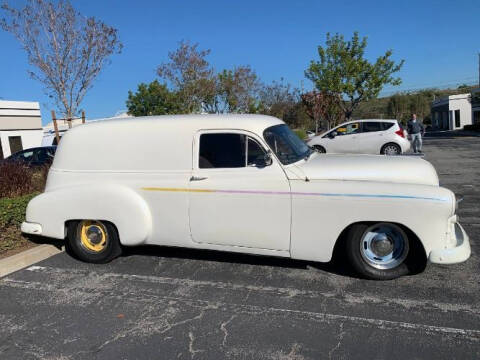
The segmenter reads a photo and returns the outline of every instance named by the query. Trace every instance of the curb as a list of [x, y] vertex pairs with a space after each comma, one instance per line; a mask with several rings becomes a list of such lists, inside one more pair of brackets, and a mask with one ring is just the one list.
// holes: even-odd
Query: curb
[[43, 260], [64, 251], [64, 247], [61, 251], [53, 245], [43, 244], [27, 250], [0, 260], [0, 278], [26, 267]]

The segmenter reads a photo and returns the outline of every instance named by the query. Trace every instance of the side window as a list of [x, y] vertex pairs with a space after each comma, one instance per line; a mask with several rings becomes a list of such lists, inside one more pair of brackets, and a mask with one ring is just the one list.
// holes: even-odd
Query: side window
[[12, 155], [12, 159], [16, 159], [21, 160], [28, 162], [32, 161], [34, 156], [33, 157], [34, 153], [35, 152], [26, 150]]
[[[383, 122], [383, 130], [387, 130], [391, 128], [394, 124], [393, 122]], [[400, 127], [401, 129], [401, 126]]]
[[374, 132], [383, 131], [382, 124], [382, 122], [363, 122], [363, 128], [362, 132]]
[[255, 166], [257, 161], [259, 158], [263, 158], [265, 156], [265, 152], [263, 148], [254, 140], [252, 138], [248, 137], [247, 148], [247, 166]]
[[46, 161], [48, 157], [46, 149], [39, 149], [35, 152], [34, 157], [34, 161], [41, 162], [42, 162]]
[[246, 135], [227, 133], [213, 133], [211, 134], [203, 134], [200, 136], [199, 159], [199, 168], [237, 168], [246, 166]]
[[55, 153], [55, 149], [53, 148], [47, 148], [46, 152], [47, 158], [51, 161], [53, 160]]
[[337, 133], [337, 135], [349, 135], [359, 133], [360, 129], [360, 125], [357, 121], [356, 123], [350, 123], [339, 127], [335, 130]]

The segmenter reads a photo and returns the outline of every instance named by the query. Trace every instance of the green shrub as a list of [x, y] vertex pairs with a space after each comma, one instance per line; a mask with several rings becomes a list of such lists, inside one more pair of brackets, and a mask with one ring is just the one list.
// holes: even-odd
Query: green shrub
[[294, 130], [293, 130], [298, 137], [302, 140], [305, 140], [307, 138], [307, 134], [305, 130], [303, 129], [296, 129]]
[[0, 198], [0, 228], [11, 226], [18, 226], [24, 221], [26, 209], [28, 202], [39, 193], [33, 193], [26, 195], [22, 196], [13, 198]]

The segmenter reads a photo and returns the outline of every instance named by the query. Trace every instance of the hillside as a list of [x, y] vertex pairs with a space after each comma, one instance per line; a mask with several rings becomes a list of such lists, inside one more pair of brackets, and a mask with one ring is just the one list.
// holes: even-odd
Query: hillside
[[427, 124], [431, 123], [430, 108], [431, 102], [436, 98], [464, 93], [469, 93], [475, 87], [471, 86], [461, 86], [456, 89], [426, 89], [414, 92], [403, 93], [399, 93], [386, 97], [382, 97], [361, 103], [352, 116], [357, 119], [368, 118], [394, 118], [399, 120], [405, 122], [409, 119], [412, 113], [414, 113]]

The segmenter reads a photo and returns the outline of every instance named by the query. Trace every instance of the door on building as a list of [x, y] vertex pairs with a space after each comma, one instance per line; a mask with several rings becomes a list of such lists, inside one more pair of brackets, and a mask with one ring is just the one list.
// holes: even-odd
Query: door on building
[[460, 110], [455, 110], [455, 128], [460, 128], [461, 126]]
[[9, 138], [9, 143], [11, 155], [17, 152], [22, 151], [23, 149], [22, 143], [21, 136], [12, 136], [10, 137]]

